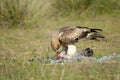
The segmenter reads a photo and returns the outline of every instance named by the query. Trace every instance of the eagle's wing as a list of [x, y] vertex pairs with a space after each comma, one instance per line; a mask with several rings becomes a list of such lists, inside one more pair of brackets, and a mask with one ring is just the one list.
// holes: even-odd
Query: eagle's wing
[[60, 27], [59, 32], [63, 32], [70, 29], [74, 29], [76, 27], [72, 26], [66, 26], [61, 28]]
[[105, 39], [105, 37], [99, 32], [104, 30], [95, 28], [82, 27], [78, 26], [78, 28], [79, 28], [83, 29], [81, 28], [85, 29], [89, 29], [89, 31], [86, 36], [87, 39], [93, 40], [97, 40], [97, 38], [101, 38]]
[[84, 28], [72, 27], [66, 27], [61, 29], [60, 28], [59, 35], [59, 39], [62, 43], [69, 44], [77, 42], [79, 39], [83, 38], [87, 35], [86, 32], [90, 30], [88, 28]]

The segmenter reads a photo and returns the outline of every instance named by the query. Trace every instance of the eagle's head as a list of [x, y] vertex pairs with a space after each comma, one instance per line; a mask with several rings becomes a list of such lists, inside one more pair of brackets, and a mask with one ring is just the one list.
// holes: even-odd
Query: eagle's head
[[57, 52], [61, 45], [61, 44], [58, 37], [57, 36], [53, 36], [51, 42], [51, 47], [53, 50], [53, 51]]

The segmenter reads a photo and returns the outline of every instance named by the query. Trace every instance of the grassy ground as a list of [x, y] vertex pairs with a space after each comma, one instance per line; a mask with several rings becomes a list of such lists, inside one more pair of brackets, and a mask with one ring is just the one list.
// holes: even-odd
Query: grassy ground
[[120, 13], [119, 9], [120, 1], [116, 0], [67, 0], [63, 1], [51, 0], [13, 0], [1, 0], [0, 3], [0, 80], [120, 80], [120, 59], [116, 60], [112, 60], [104, 62], [99, 63], [95, 62], [91, 62], [87, 60], [84, 60], [72, 63], [68, 63], [65, 65], [57, 64], [51, 65], [47, 63], [43, 63], [37, 60], [35, 60], [32, 62], [28, 61], [33, 58], [45, 58], [48, 56], [54, 56], [55, 54], [52, 50], [50, 46], [51, 35], [57, 30], [61, 27], [71, 25], [76, 25], [85, 26], [93, 28], [99, 28], [103, 29], [103, 33], [108, 41], [100, 40], [102, 41], [89, 41], [84, 39], [79, 41], [76, 45], [78, 49], [84, 49], [89, 47], [93, 49], [94, 51], [94, 57], [99, 57], [107, 55], [114, 54], [112, 53], [120, 54], [120, 18], [119, 13]]
[[[81, 62], [69, 63], [64, 66], [59, 64], [50, 65], [43, 63], [40, 62], [36, 60], [32, 62], [29, 62], [28, 59], [35, 57], [43, 57], [52, 56], [55, 54], [50, 47], [50, 45], [51, 35], [59, 28], [63, 26], [70, 25], [78, 25], [92, 27], [97, 28], [101, 28], [103, 29], [103, 33], [106, 37], [108, 40], [107, 42], [102, 40], [98, 42], [96, 41], [92, 41], [84, 40], [84, 39], [80, 41], [75, 45], [80, 49], [84, 49], [88, 47], [92, 48], [93, 49], [95, 54], [94, 56], [99, 57], [104, 55], [108, 55], [113, 53], [120, 54], [120, 27], [119, 28], [120, 23], [119, 16], [110, 16], [102, 15], [104, 16], [100, 16], [92, 18], [84, 18], [84, 15], [82, 19], [75, 19], [70, 17], [66, 18], [45, 19], [40, 19], [40, 20], [37, 25], [33, 27], [29, 27], [30, 23], [26, 28], [26, 26], [21, 27], [21, 26], [15, 28], [15, 27], [8, 29], [4, 28], [0, 30], [0, 80], [119, 80], [120, 78], [120, 65], [119, 61], [110, 61], [103, 63], [96, 63], [88, 61]], [[15, 61], [13, 60], [16, 59]]]

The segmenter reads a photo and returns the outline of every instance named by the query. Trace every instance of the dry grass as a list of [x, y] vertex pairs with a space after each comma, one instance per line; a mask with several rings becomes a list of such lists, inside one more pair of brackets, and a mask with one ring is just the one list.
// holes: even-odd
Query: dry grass
[[[75, 45], [80, 49], [84, 49], [88, 47], [92, 48], [93, 49], [95, 54], [94, 55], [95, 57], [99, 57], [104, 55], [108, 55], [113, 53], [120, 54], [120, 26], [119, 28], [120, 22], [120, 16], [116, 13], [114, 13], [110, 15], [106, 15], [104, 14], [97, 16], [88, 15], [88, 13], [82, 12], [84, 13], [79, 16], [75, 17], [71, 16], [63, 18], [64, 17], [54, 17], [56, 18], [47, 17], [41, 17], [33, 19], [33, 22], [26, 25], [13, 26], [12, 28], [6, 28], [0, 29], [0, 80], [119, 80], [120, 78], [120, 67], [119, 60], [114, 60], [106, 62], [97, 63], [88, 61], [81, 61], [72, 63], [68, 63], [64, 66], [60, 64], [57, 64], [51, 65], [47, 63], [43, 63], [38, 61], [39, 60], [35, 60], [32, 62], [27, 61], [31, 58], [39, 57], [38, 58], [44, 57], [51, 56], [55, 55], [50, 46], [51, 35], [59, 28], [63, 26], [74, 25], [86, 26], [96, 28], [101, 28], [103, 29], [103, 33], [106, 37], [108, 40], [107, 42], [102, 40], [98, 42], [96, 41], [89, 41], [84, 39], [79, 41], [80, 42]], [[48, 4], [42, 9], [42, 13], [39, 15], [43, 16], [44, 12], [49, 5], [49, 3], [45, 3]], [[36, 1], [29, 9], [33, 10], [34, 4], [38, 3]], [[36, 22], [36, 25], [32, 25], [35, 24]], [[4, 25], [0, 26], [1, 27]]]
[[[36, 60], [32, 61], [34, 62], [30, 62], [29, 63], [28, 58], [53, 56], [54, 54], [50, 47], [50, 43], [51, 35], [54, 31], [63, 26], [68, 25], [79, 25], [92, 27], [101, 28], [105, 31], [103, 33], [109, 41], [106, 42], [102, 40], [100, 42], [84, 40], [84, 39], [80, 41], [77, 45], [78, 49], [83, 49], [89, 47], [93, 49], [95, 53], [95, 55], [93, 56], [99, 57], [104, 55], [108, 55], [114, 53], [120, 54], [119, 47], [120, 49], [120, 39], [119, 41], [120, 35], [119, 37], [120, 32], [119, 23], [119, 19], [115, 17], [116, 18], [112, 17], [102, 16], [102, 18], [98, 18], [86, 20], [71, 20], [70, 18], [62, 19], [54, 19], [42, 21], [41, 22], [36, 28], [27, 28], [25, 27], [21, 28], [1, 29], [0, 32], [0, 59], [0, 79], [3, 80], [49, 80], [77, 80], [104, 80], [102, 79], [109, 80], [119, 80], [120, 76], [120, 66], [119, 61], [110, 61], [107, 63], [100, 63], [86, 62], [81, 62], [69, 63], [64, 66], [59, 64], [51, 65], [47, 65], [46, 63], [42, 63]], [[16, 58], [16, 61], [14, 61], [14, 58]]]

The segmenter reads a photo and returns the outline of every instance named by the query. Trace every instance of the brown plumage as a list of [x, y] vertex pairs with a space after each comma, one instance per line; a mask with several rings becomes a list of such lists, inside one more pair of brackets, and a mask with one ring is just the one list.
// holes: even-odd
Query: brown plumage
[[54, 51], [57, 51], [60, 47], [61, 46], [67, 48], [67, 46], [73, 44], [74, 46], [74, 43], [78, 42], [80, 39], [85, 38], [92, 40], [96, 40], [98, 38], [106, 38], [97, 31], [102, 31], [102, 29], [97, 29], [85, 27], [75, 26], [68, 26], [66, 27], [60, 28], [57, 34], [53, 34], [55, 35], [53, 36], [51, 42], [51, 46]]

